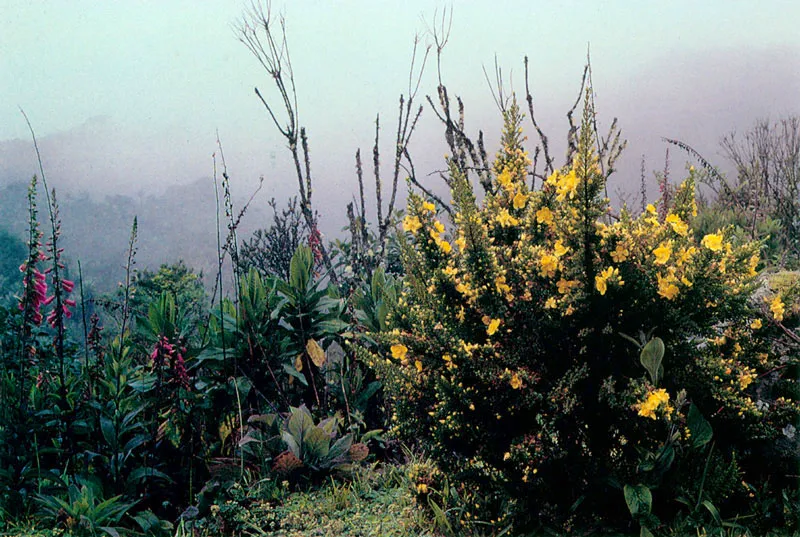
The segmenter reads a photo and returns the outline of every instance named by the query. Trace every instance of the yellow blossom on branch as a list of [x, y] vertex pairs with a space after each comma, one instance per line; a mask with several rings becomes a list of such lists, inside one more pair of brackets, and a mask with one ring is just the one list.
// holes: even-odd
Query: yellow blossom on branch
[[421, 228], [422, 224], [419, 219], [415, 216], [406, 216], [403, 221], [403, 230], [408, 232], [415, 233]]
[[595, 287], [600, 294], [601, 295], [605, 295], [607, 288], [607, 283], [606, 279], [598, 275], [599, 276], [595, 276]]
[[671, 246], [667, 243], [663, 243], [658, 247], [652, 251], [655, 257], [655, 264], [662, 265], [666, 264], [670, 257], [672, 252]]
[[423, 210], [431, 213], [435, 212], [435, 206], [433, 203], [429, 202], [425, 201], [427, 202], [423, 202], [422, 207]]
[[543, 207], [536, 212], [536, 219], [538, 223], [548, 225], [552, 223], [554, 218], [552, 211], [548, 207]]
[[785, 309], [785, 305], [782, 301], [780, 295], [776, 295], [770, 303], [770, 310], [772, 313], [774, 319], [779, 322], [784, 319]]
[[555, 256], [543, 253], [540, 258], [539, 262], [540, 268], [540, 275], [547, 277], [553, 277], [558, 267], [558, 260]]
[[569, 248], [564, 246], [561, 240], [557, 240], [554, 245], [554, 253], [557, 258], [559, 258], [566, 254], [569, 250]]
[[527, 200], [529, 196], [524, 194], [521, 192], [517, 192], [513, 199], [513, 207], [516, 209], [521, 209], [525, 207]]
[[396, 344], [391, 346], [390, 350], [393, 358], [397, 360], [401, 360], [405, 359], [408, 350], [406, 346], [402, 344]]
[[618, 263], [622, 263], [628, 258], [629, 254], [628, 250], [621, 244], [617, 244], [615, 250], [611, 252], [611, 256], [614, 262]]
[[712, 251], [720, 251], [722, 248], [722, 240], [723, 238], [721, 234], [707, 234], [702, 238], [701, 244], [707, 248]]
[[490, 336], [494, 335], [497, 331], [501, 323], [501, 319], [494, 319], [489, 322], [487, 329], [487, 334]]
[[677, 233], [682, 236], [686, 236], [688, 232], [688, 224], [682, 221], [678, 215], [671, 213], [666, 218], [666, 222], [671, 225], [672, 229]]
[[522, 386], [522, 381], [517, 373], [513, 373], [510, 380], [510, 384], [512, 388], [516, 390], [521, 388]]
[[658, 389], [650, 392], [645, 401], [640, 404], [638, 415], [647, 418], [656, 419], [656, 411], [662, 407], [668, 413], [670, 413], [672, 409], [669, 405], [670, 395], [665, 389]]
[[499, 224], [503, 227], [508, 227], [515, 226], [519, 224], [519, 220], [515, 218], [509, 213], [507, 209], [502, 209], [495, 218], [498, 224]]
[[657, 274], [658, 286], [658, 293], [660, 296], [669, 300], [673, 300], [679, 292], [679, 288], [675, 285], [674, 281], [674, 276], [662, 277], [661, 274]]

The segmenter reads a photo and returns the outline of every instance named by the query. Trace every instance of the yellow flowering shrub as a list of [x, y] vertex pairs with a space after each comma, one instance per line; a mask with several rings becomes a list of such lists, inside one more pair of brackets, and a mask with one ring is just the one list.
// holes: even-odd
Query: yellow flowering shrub
[[[797, 400], [787, 395], [762, 406], [761, 377], [777, 365], [768, 341], [785, 309], [778, 298], [761, 308], [751, 303], [759, 245], [734, 241], [726, 228], [697, 239], [689, 228], [696, 213], [693, 171], [675, 193], [672, 205], [659, 211], [652, 204], [638, 217], [625, 210], [612, 218], [605, 192], [605, 176], [594, 150], [593, 112], [587, 98], [576, 152], [571, 162], [532, 189], [530, 160], [522, 145], [521, 115], [515, 102], [504, 115], [503, 145], [495, 158], [493, 190], [478, 204], [470, 181], [451, 163], [452, 218], [431, 209], [433, 203], [411, 192], [400, 238], [406, 285], [392, 312], [393, 331], [374, 336], [387, 347], [386, 355], [371, 357], [385, 383], [393, 433], [406, 441], [417, 443], [463, 488], [480, 492], [480, 505], [473, 510], [500, 527], [510, 520], [519, 525], [562, 524], [573, 515], [570, 509], [578, 500], [586, 517], [619, 512], [622, 495], [610, 484], [645, 482], [637, 463], [641, 450], [657, 450], [668, 430], [677, 431], [674, 442], [688, 442], [687, 412], [691, 406], [711, 423], [720, 457], [731, 457], [741, 444], [755, 454], [755, 446], [779, 437], [781, 428], [798, 414]], [[630, 336], [651, 331], [665, 342], [664, 374], [648, 377]], [[696, 477], [689, 471], [670, 482], [679, 488]], [[753, 460], [738, 458], [744, 472]]]

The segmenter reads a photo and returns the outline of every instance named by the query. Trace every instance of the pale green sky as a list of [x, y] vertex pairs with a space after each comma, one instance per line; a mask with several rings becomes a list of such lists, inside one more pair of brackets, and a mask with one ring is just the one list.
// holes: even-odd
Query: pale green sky
[[[746, 128], [755, 116], [797, 112], [800, 1], [575, 1], [513, 0], [443, 2], [419, 0], [401, 2], [296, 0], [283, 4], [275, 0], [274, 8], [285, 7], [303, 122], [310, 130], [318, 178], [351, 195], [353, 151], [370, 147], [375, 112], [383, 112], [388, 142], [398, 94], [405, 91], [412, 39], [443, 6], [454, 6], [452, 37], [444, 58], [444, 77], [452, 92], [463, 96], [475, 125], [492, 130], [497, 117], [481, 69], [492, 65], [495, 53], [519, 92], [523, 91], [522, 56], [531, 56], [532, 86], [544, 122], [560, 137], [565, 109], [574, 98], [587, 47], [590, 43], [600, 117], [619, 116], [628, 135], [651, 136], [653, 141], [629, 149], [637, 171], [641, 153], [663, 152], [659, 136], [697, 136], [705, 143], [733, 128]], [[25, 108], [40, 138], [51, 141], [47, 157], [69, 185], [79, 180], [89, 189], [101, 181], [128, 190], [153, 184], [189, 181], [209, 173], [216, 128], [220, 131], [230, 162], [242, 176], [255, 177], [282, 169], [282, 143], [253, 94], [255, 84], [268, 92], [269, 81], [246, 49], [238, 43], [230, 27], [247, 3], [236, 0], [179, 1], [2, 0], [0, 15], [0, 161], [17, 157], [2, 147], [3, 141], [29, 138], [17, 106]], [[425, 136], [441, 134], [432, 113], [425, 112], [417, 139], [419, 152], [426, 152]], [[435, 94], [435, 73], [429, 64], [420, 95]], [[0, 172], [18, 172], [18, 166], [0, 164]]]

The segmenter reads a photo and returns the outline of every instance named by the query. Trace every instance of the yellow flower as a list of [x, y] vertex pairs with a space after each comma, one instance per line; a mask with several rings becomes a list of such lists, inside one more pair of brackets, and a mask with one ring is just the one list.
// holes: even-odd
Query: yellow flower
[[552, 223], [554, 218], [552, 211], [548, 207], [543, 207], [536, 212], [536, 219], [538, 223], [548, 225]]
[[452, 246], [446, 241], [441, 241], [437, 243], [439, 247], [444, 253], [450, 253], [452, 249]]
[[497, 176], [497, 180], [500, 185], [504, 188], [511, 184], [512, 176], [508, 168], [505, 168], [501, 174]]
[[519, 220], [515, 218], [509, 213], [507, 209], [502, 209], [499, 213], [494, 219], [503, 227], [515, 226], [519, 224]]
[[658, 286], [658, 293], [660, 296], [669, 300], [673, 300], [679, 292], [679, 288], [673, 283], [673, 278], [667, 277], [663, 277], [659, 274], [657, 274]]
[[433, 226], [433, 227], [438, 234], [440, 234], [444, 233], [445, 229], [444, 225], [440, 222], [438, 221], [434, 221]]
[[517, 192], [513, 199], [513, 207], [516, 209], [521, 209], [525, 207], [529, 195], [525, 195], [521, 192]]
[[423, 202], [422, 207], [423, 210], [429, 212], [435, 212], [435, 206], [433, 203], [429, 202], [425, 201], [427, 202]]
[[561, 257], [568, 252], [569, 248], [563, 245], [561, 240], [557, 240], [554, 245], [554, 250], [555, 256], [559, 258]]
[[422, 494], [427, 494], [428, 492], [428, 488], [427, 484], [423, 483], [418, 483], [416, 487], [417, 493]]
[[503, 460], [506, 461], [510, 459], [511, 457], [511, 456], [510, 452], [506, 452], [505, 454], [504, 452]]
[[751, 373], [743, 373], [738, 376], [738, 380], [739, 386], [741, 390], [745, 390], [754, 380], [755, 375]]
[[749, 261], [749, 271], [748, 276], [756, 276], [757, 274], [756, 268], [757, 268], [759, 261], [759, 256], [757, 255], [752, 255]]
[[578, 282], [574, 280], [566, 280], [562, 278], [557, 282], [558, 291], [560, 294], [564, 294], [568, 293], [571, 288], [575, 286]]
[[501, 319], [494, 319], [489, 322], [487, 329], [487, 334], [490, 336], [494, 335], [497, 331], [501, 323]]
[[655, 206], [652, 204], [648, 204], [646, 207], [646, 212], [652, 215], [656, 215], [657, 213]]
[[512, 374], [510, 381], [511, 388], [516, 390], [521, 388], [522, 386], [522, 381], [516, 372]]
[[750, 327], [751, 329], [756, 330], [762, 328], [762, 320], [760, 319], [756, 319], [751, 322]]
[[558, 267], [558, 260], [555, 256], [543, 253], [540, 258], [539, 262], [540, 266], [540, 274], [546, 277], [550, 277], [554, 276], [556, 271]]
[[406, 216], [403, 221], [403, 230], [405, 231], [414, 233], [419, 230], [422, 225], [419, 219], [415, 216]]
[[464, 251], [466, 247], [466, 241], [464, 237], [463, 236], [459, 236], [455, 241], [455, 243], [458, 247], [460, 251]]
[[707, 248], [712, 251], [720, 251], [722, 248], [722, 238], [723, 238], [721, 234], [707, 234], [702, 238], [701, 244]]
[[783, 320], [785, 311], [785, 306], [781, 299], [780, 295], [776, 295], [772, 301], [769, 306], [775, 320], [779, 322]]
[[553, 297], [549, 297], [545, 303], [544, 308], [547, 309], [555, 309], [557, 305], [556, 299]]
[[448, 265], [444, 270], [443, 268], [443, 273], [448, 276], [452, 277], [456, 275], [458, 271], [459, 270], [455, 267]]
[[656, 258], [655, 263], [659, 265], [664, 265], [669, 259], [671, 255], [672, 251], [671, 246], [667, 243], [663, 243], [657, 248], [652, 251]]
[[597, 290], [601, 295], [605, 295], [607, 288], [607, 284], [606, 279], [599, 275], [595, 277], [595, 286]]
[[416, 360], [415, 362], [415, 366], [418, 372], [422, 373], [423, 366], [422, 362], [420, 360]]
[[677, 233], [682, 236], [686, 236], [688, 232], [688, 225], [684, 222], [681, 219], [678, 215], [670, 213], [666, 218], [666, 222], [670, 224], [673, 230]]
[[627, 249], [621, 244], [617, 244], [615, 250], [611, 254], [613, 261], [617, 263], [621, 263], [625, 261], [628, 257], [629, 253]]
[[390, 350], [393, 358], [397, 360], [404, 360], [408, 351], [407, 347], [402, 344], [396, 344], [391, 346]]
[[654, 420], [656, 419], [656, 410], [663, 406], [665, 411], [669, 412], [671, 409], [669, 402], [670, 396], [665, 389], [658, 389], [649, 393], [646, 400], [640, 404], [640, 408], [638, 414], [640, 416], [650, 418]]
[[511, 291], [511, 287], [507, 284], [505, 275], [499, 275], [495, 280], [495, 284], [496, 288], [499, 293], [506, 293]]

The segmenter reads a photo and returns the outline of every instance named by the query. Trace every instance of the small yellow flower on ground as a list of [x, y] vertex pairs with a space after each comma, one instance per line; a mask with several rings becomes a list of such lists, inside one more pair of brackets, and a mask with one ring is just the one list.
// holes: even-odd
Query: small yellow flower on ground
[[555, 298], [553, 297], [549, 297], [545, 303], [544, 308], [547, 309], [555, 309], [557, 306], [557, 302]]
[[520, 389], [522, 386], [522, 381], [517, 373], [516, 372], [512, 374], [510, 381], [511, 388], [514, 389]]
[[756, 330], [760, 329], [762, 326], [762, 320], [760, 319], [756, 319], [751, 322], [750, 327], [751, 329]]

